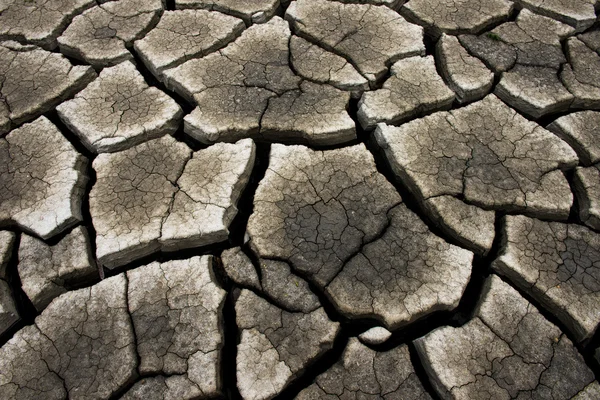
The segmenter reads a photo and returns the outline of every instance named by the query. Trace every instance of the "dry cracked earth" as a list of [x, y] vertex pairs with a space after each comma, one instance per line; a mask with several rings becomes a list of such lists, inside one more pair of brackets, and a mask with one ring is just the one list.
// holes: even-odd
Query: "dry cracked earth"
[[135, 400], [230, 399], [368, 400], [600, 399], [600, 351], [600, 0], [565, 0], [0, 0], [0, 400], [117, 399]]

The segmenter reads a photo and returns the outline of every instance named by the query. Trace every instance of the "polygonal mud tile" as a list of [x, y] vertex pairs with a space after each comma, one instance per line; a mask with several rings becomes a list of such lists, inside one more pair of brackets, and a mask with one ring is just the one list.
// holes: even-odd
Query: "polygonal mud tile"
[[511, 70], [502, 74], [502, 78], [494, 91], [496, 95], [510, 105], [524, 114], [536, 119], [551, 113], [555, 113], [567, 110], [574, 100], [574, 96], [564, 87], [557, 75], [557, 71], [553, 68], [518, 65]]
[[355, 338], [351, 338], [340, 360], [328, 370], [317, 377], [314, 383], [299, 393], [296, 399], [301, 400], [306, 400], [358, 398], [373, 398], [427, 400], [432, 399], [422, 385], [412, 366], [407, 345], [400, 346], [385, 352], [376, 352], [363, 345]]
[[236, 16], [243, 19], [247, 24], [254, 23], [261, 23], [272, 17], [275, 13], [280, 5], [280, 0], [255, 0], [249, 1], [227, 0], [175, 0], [175, 5], [177, 9], [184, 9], [189, 8], [213, 10]]
[[156, 77], [162, 78], [162, 71], [176, 66], [190, 59], [204, 56], [218, 49], [240, 35], [245, 26], [242, 21], [234, 17], [215, 12], [203, 10], [183, 10], [179, 11], [164, 11], [160, 21], [143, 39], [135, 41], [134, 46], [144, 63]]
[[267, 108], [262, 117], [260, 136], [275, 141], [283, 142], [292, 141], [300, 141], [318, 145], [333, 145], [350, 141], [356, 138], [356, 129], [354, 120], [349, 116], [347, 110], [350, 99], [350, 94], [328, 85], [321, 85], [306, 81], [300, 84], [299, 90], [289, 91], [278, 97], [270, 98]]
[[432, 234], [421, 220], [404, 206], [394, 188], [376, 170], [372, 157], [362, 145], [331, 151], [315, 151], [299, 146], [274, 145], [271, 150], [270, 167], [260, 184], [254, 199], [254, 212], [249, 219], [248, 230], [252, 246], [260, 257], [288, 260], [293, 271], [297, 270], [324, 290], [340, 311], [350, 318], [372, 317], [381, 320], [387, 327], [398, 328], [435, 310], [455, 308], [470, 276], [472, 253], [449, 244]]
[[562, 81], [567, 88], [575, 97], [572, 107], [583, 108], [600, 109], [600, 55], [596, 53], [579, 40], [575, 38], [569, 38], [567, 41], [567, 51], [570, 62], [570, 64], [564, 66], [561, 76]]
[[103, 3], [86, 11], [81, 15], [75, 17], [70, 25], [58, 39], [60, 50], [65, 54], [82, 60], [98, 68], [117, 64], [125, 60], [133, 60], [133, 56], [127, 48], [131, 46], [134, 40], [141, 38], [150, 28], [158, 22], [163, 6], [162, 0], [121, 0]]
[[326, 351], [331, 348], [339, 329], [339, 323], [330, 321], [322, 307], [308, 313], [290, 313], [273, 305], [244, 288], [236, 301], [236, 320], [241, 333], [241, 341], [238, 346], [237, 359], [237, 385], [243, 398], [250, 400], [258, 400], [269, 399], [275, 396], [312, 363], [316, 361]]
[[596, 0], [513, 0], [517, 3], [538, 13], [563, 22], [575, 27], [577, 31], [582, 31], [588, 28], [595, 22], [596, 18], [594, 7]]
[[312, 81], [320, 83], [327, 83], [339, 89], [358, 93], [369, 89], [369, 83], [346, 59], [334, 53], [328, 51], [308, 41], [297, 36], [292, 36], [290, 43], [291, 61], [295, 71], [301, 76]]
[[402, 11], [406, 13], [410, 18], [420, 22], [418, 24], [430, 27], [437, 32], [443, 32], [452, 34], [467, 33], [477, 33], [503, 20], [508, 18], [513, 9], [514, 4], [510, 1], [506, 0], [410, 0], [403, 6]]
[[387, 7], [364, 4], [344, 4], [336, 1], [320, 0], [299, 0], [291, 3], [286, 12], [285, 18], [291, 22], [297, 32], [310, 38], [324, 47], [352, 60], [353, 64], [364, 77], [373, 82], [382, 77], [387, 71], [389, 64], [400, 59], [416, 55], [424, 55], [423, 30], [420, 26], [408, 23], [404, 18], [394, 11]]
[[176, 68], [165, 71], [166, 85], [190, 100], [194, 100], [194, 94], [199, 94], [208, 89], [215, 89], [219, 87], [236, 86], [251, 88], [259, 88], [279, 94], [298, 88], [301, 78], [295, 76], [289, 65], [289, 42], [291, 33], [287, 22], [278, 17], [274, 17], [267, 24], [253, 26], [243, 32], [241, 36], [220, 51], [201, 58], [190, 60]]
[[515, 64], [517, 60], [517, 52], [514, 47], [498, 39], [491, 34], [484, 34], [479, 36], [469, 35], [461, 35], [458, 37], [460, 42], [468, 51], [472, 55], [484, 62], [486, 66], [496, 72], [502, 72], [510, 70]]
[[184, 375], [174, 375], [169, 377], [159, 376], [144, 378], [138, 382], [119, 399], [123, 400], [176, 400], [204, 398], [204, 394], [197, 385]]
[[251, 288], [257, 290], [261, 290], [261, 284], [256, 270], [252, 262], [244, 253], [240, 247], [222, 251], [221, 259], [224, 270], [227, 276], [239, 286]]
[[398, 61], [391, 68], [391, 77], [386, 81], [381, 89], [372, 92], [368, 92], [363, 95], [359, 103], [358, 118], [364, 129], [373, 129], [378, 122], [397, 123], [427, 111], [441, 110], [450, 108], [455, 97], [454, 92], [447, 87], [442, 79], [437, 73], [433, 56], [426, 57], [412, 57]]
[[579, 162], [573, 149], [555, 135], [536, 124], [523, 118], [493, 95], [489, 95], [483, 100], [460, 109], [436, 114], [395, 127], [380, 124], [375, 132], [377, 141], [385, 153], [394, 173], [407, 184], [417, 198], [423, 200], [442, 195], [462, 196], [468, 202], [486, 209], [514, 211], [518, 210], [527, 214], [564, 219], [568, 217], [573, 198], [569, 185], [561, 170], [574, 167]]
[[87, 159], [78, 153], [71, 144], [47, 118], [41, 117], [31, 123], [26, 124], [0, 139], [0, 221], [3, 225], [14, 224], [43, 238], [47, 239], [63, 231], [82, 219], [81, 204], [87, 179], [86, 173]]
[[170, 97], [158, 89], [147, 85], [143, 77], [131, 62], [127, 61], [112, 67], [106, 68], [101, 72], [100, 76], [72, 99], [56, 107], [60, 118], [79, 138], [86, 147], [94, 153], [113, 152], [127, 149], [140, 143], [168, 134], [174, 133], [179, 125], [183, 114], [180, 106]]
[[13, 246], [15, 241], [16, 236], [13, 232], [7, 231], [0, 231], [0, 279], [7, 279], [7, 268], [11, 258], [13, 250]]
[[600, 30], [592, 30], [577, 36], [579, 40], [580, 40], [593, 50], [600, 54]]
[[0, 335], [2, 335], [12, 327], [16, 323], [20, 320], [19, 314], [14, 300], [11, 288], [5, 280], [0, 279]]
[[595, 165], [587, 168], [577, 168], [574, 177], [574, 188], [578, 200], [579, 210], [579, 216], [584, 223], [594, 229], [600, 230], [600, 165]]
[[142, 374], [184, 375], [191, 387], [205, 396], [218, 396], [221, 392], [221, 381], [219, 366], [223, 344], [222, 321], [222, 310], [226, 292], [217, 286], [211, 269], [212, 256], [205, 256], [161, 263], [155, 262], [127, 272], [128, 286], [128, 305], [136, 335], [136, 340], [140, 363], [139, 369]]
[[581, 111], [560, 117], [548, 126], [547, 129], [558, 135], [563, 140], [573, 147], [577, 153], [582, 164], [586, 166], [589, 166], [600, 161], [600, 112], [588, 111]]
[[375, 345], [383, 343], [391, 337], [392, 333], [385, 328], [380, 326], [370, 328], [370, 329], [360, 334], [358, 337], [360, 341], [368, 345]]
[[577, 340], [583, 340], [591, 337], [600, 321], [600, 248], [600, 235], [584, 227], [577, 225], [542, 221], [521, 216], [506, 216], [500, 257], [493, 264], [494, 269], [511, 279], [511, 281], [530, 294], [555, 315], [573, 332]]
[[123, 274], [104, 280], [92, 287], [66, 293], [55, 299], [36, 319], [34, 325], [23, 328], [0, 350], [0, 398], [47, 399], [63, 399], [67, 397], [73, 399], [106, 399], [132, 381], [136, 374], [137, 358], [135, 348], [135, 339], [127, 308], [127, 282]]
[[578, 394], [574, 397], [573, 396], [572, 400], [594, 400], [600, 398], [600, 385], [598, 381], [594, 381], [587, 386]]
[[439, 60], [440, 68], [442, 75], [450, 88], [456, 93], [457, 100], [461, 103], [473, 101], [483, 97], [489, 92], [493, 84], [494, 79], [494, 75], [481, 61], [474, 57], [470, 56], [468, 52], [463, 48], [456, 37], [443, 34], [436, 46], [436, 56]]
[[59, 54], [49, 52], [33, 46], [24, 46], [14, 42], [0, 42], [0, 135], [9, 131], [11, 127], [32, 119], [53, 108], [63, 100], [71, 96], [83, 88], [89, 82], [97, 76], [91, 67], [81, 66], [73, 66], [66, 58]]
[[54, 298], [63, 293], [73, 286], [82, 285], [99, 278], [98, 270], [91, 249], [90, 240], [87, 230], [81, 226], [76, 228], [55, 245], [51, 246], [31, 236], [24, 234], [21, 239], [19, 250], [19, 259], [18, 270], [23, 290], [30, 299], [38, 311], [43, 310]]
[[56, 39], [70, 22], [73, 17], [96, 4], [95, 0], [17, 0], [15, 1], [5, 1], [0, 4], [0, 39], [12, 39], [23, 40], [43, 47], [49, 50], [54, 49], [57, 45]]
[[462, 201], [451, 196], [438, 196], [427, 199], [424, 203], [425, 209], [444, 233], [455, 239], [465, 247], [481, 255], [485, 255], [491, 249], [495, 235], [495, 213], [492, 211], [487, 211], [475, 206], [466, 204]]
[[355, 126], [347, 111], [350, 94], [330, 86], [304, 82], [289, 67], [289, 43], [291, 35], [287, 22], [275, 16], [269, 23], [251, 27], [224, 49], [200, 59], [191, 60], [178, 67], [165, 71], [166, 84], [194, 102], [199, 106], [184, 119], [184, 130], [192, 136], [206, 144], [221, 141], [231, 142], [248, 137], [258, 137], [278, 141], [300, 141], [318, 144], [336, 144], [356, 139]]
[[228, 237], [228, 227], [237, 211], [236, 204], [247, 182], [254, 163], [254, 144], [248, 139], [232, 144], [219, 144], [193, 153], [185, 144], [178, 142], [170, 136], [165, 136], [117, 153], [102, 154], [95, 159], [93, 166], [97, 173], [97, 182], [90, 193], [90, 210], [96, 231], [97, 256], [101, 264], [111, 268], [130, 262], [160, 249], [171, 250], [200, 246], [224, 240]]
[[484, 295], [474, 319], [460, 327], [441, 327], [415, 342], [421, 359], [436, 391], [441, 398], [463, 400], [495, 399], [504, 400], [519, 398], [570, 399], [594, 380], [594, 375], [570, 340], [560, 330], [545, 319], [536, 308], [520, 296], [518, 292], [494, 275], [486, 283]]
[[515, 49], [517, 56], [517, 64], [531, 66], [552, 68], [556, 70], [567, 61], [562, 50], [561, 40], [573, 35], [574, 29], [570, 26], [550, 18], [539, 15], [525, 9], [520, 12], [516, 20], [505, 23], [493, 29], [487, 36], [493, 39], [510, 45]]

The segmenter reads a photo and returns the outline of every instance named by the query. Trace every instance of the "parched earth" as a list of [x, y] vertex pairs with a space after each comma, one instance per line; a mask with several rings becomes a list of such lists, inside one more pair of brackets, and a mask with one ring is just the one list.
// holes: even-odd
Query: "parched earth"
[[169, 400], [192, 399], [409, 400], [600, 399], [600, 0], [0, 0], [0, 399], [35, 400]]

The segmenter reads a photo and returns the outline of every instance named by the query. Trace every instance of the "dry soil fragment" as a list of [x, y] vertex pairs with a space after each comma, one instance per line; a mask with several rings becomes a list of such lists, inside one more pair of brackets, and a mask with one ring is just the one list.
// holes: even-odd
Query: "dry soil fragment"
[[392, 333], [383, 327], [379, 326], [370, 329], [366, 331], [359, 335], [359, 340], [366, 344], [375, 345], [383, 343], [391, 337]]
[[355, 126], [346, 109], [350, 99], [350, 94], [330, 86], [304, 82], [294, 74], [289, 65], [289, 43], [291, 35], [287, 22], [277, 16], [266, 24], [253, 26], [244, 32], [239, 38], [224, 49], [200, 59], [190, 60], [178, 67], [164, 72], [168, 85], [197, 104], [197, 108], [185, 118], [184, 128], [187, 133], [206, 144], [221, 141], [233, 142], [245, 137], [265, 137], [278, 141], [306, 141], [318, 144], [337, 144], [356, 138]]
[[[4, 334], [7, 330], [11, 328], [14, 324], [20, 320], [19, 314], [16, 307], [12, 294], [10, 287], [6, 281], [0, 278], [0, 335]], [[1, 380], [1, 374], [0, 377]], [[1, 394], [1, 388], [0, 391]]]
[[23, 235], [20, 242], [18, 271], [23, 289], [38, 311], [42, 310], [56, 297], [65, 292], [71, 287], [84, 284], [98, 278], [98, 270], [91, 251], [90, 240], [86, 229], [82, 227], [77, 227], [54, 246], [50, 246], [35, 238], [27, 235]]
[[576, 38], [570, 38], [567, 42], [567, 51], [570, 62], [570, 64], [564, 66], [561, 76], [562, 81], [567, 88], [575, 97], [573, 104], [574, 107], [583, 108], [600, 109], [600, 55], [596, 53], [582, 42]]
[[460, 328], [448, 327], [440, 328], [417, 340], [415, 344], [436, 391], [443, 399], [470, 400], [496, 399], [501, 400], [529, 398], [569, 400], [594, 380], [594, 376], [573, 344], [560, 330], [545, 319], [534, 306], [529, 303], [512, 288], [495, 276], [488, 280], [485, 294], [474, 319]]
[[391, 68], [391, 77], [384, 83], [383, 88], [372, 92], [368, 92], [363, 95], [359, 103], [358, 117], [361, 124], [365, 129], [373, 129], [378, 122], [397, 123], [424, 112], [450, 108], [455, 96], [454, 92], [447, 87], [442, 79], [437, 73], [433, 56], [426, 57], [412, 57], [398, 61]]
[[290, 43], [291, 59], [292, 65], [299, 75], [307, 79], [320, 83], [327, 83], [340, 89], [358, 93], [369, 89], [369, 83], [345, 58], [330, 52], [297, 36], [292, 36]]
[[87, 160], [75, 150], [69, 142], [47, 118], [41, 117], [31, 123], [26, 124], [0, 139], [0, 224], [16, 224], [26, 230], [34, 233], [44, 239], [48, 239], [82, 220], [81, 204], [87, 178], [85, 174]]
[[574, 185], [579, 205], [579, 214], [582, 221], [587, 225], [597, 230], [600, 230], [600, 165], [595, 165], [588, 168], [577, 168], [574, 178]]
[[389, 329], [397, 329], [437, 310], [451, 310], [457, 307], [470, 277], [473, 253], [450, 244], [431, 233], [425, 224], [412, 212], [403, 205], [399, 205], [389, 212], [389, 226], [383, 235], [375, 241], [364, 246], [359, 253], [348, 261], [340, 272], [326, 287], [327, 293], [337, 307], [346, 315], [352, 318], [364, 318], [373, 317], [379, 320]]
[[514, 0], [515, 2], [538, 13], [563, 22], [575, 27], [577, 31], [582, 31], [588, 28], [595, 22], [596, 18], [594, 7], [596, 0]]
[[514, 6], [512, 2], [507, 0], [411, 0], [404, 5], [402, 10], [421, 24], [432, 27], [434, 30], [452, 34], [465, 33], [477, 33], [496, 23], [508, 18]]
[[450, 196], [433, 197], [425, 201], [425, 208], [446, 234], [452, 237], [467, 248], [479, 254], [486, 254], [491, 249], [495, 234], [495, 213], [492, 211], [487, 211], [475, 206], [469, 205], [460, 200]]
[[250, 259], [246, 256], [240, 247], [223, 251], [221, 258], [226, 275], [237, 284], [243, 286], [259, 290], [261, 289], [261, 284], [255, 268]]
[[467, 49], [469, 53], [483, 61], [487, 67], [491, 69], [495, 72], [501, 72], [510, 70], [515, 65], [517, 58], [517, 54], [516, 49], [500, 40], [492, 39], [493, 35], [482, 35], [478, 36], [470, 35], [459, 35], [459, 42]]
[[137, 360], [135, 350], [135, 340], [126, 301], [127, 282], [123, 274], [102, 281], [93, 287], [66, 293], [54, 300], [36, 319], [34, 325], [23, 328], [0, 350], [0, 397], [4, 399], [63, 399], [67, 397], [74, 400], [93, 399], [107, 399], [135, 377]]
[[7, 279], [7, 274], [6, 276], [7, 271], [6, 269], [10, 260], [12, 254], [14, 241], [15, 241], [15, 233], [8, 231], [0, 231], [0, 279]]
[[95, 159], [93, 166], [97, 173], [97, 182], [92, 189], [90, 197], [90, 209], [97, 235], [97, 257], [102, 264], [110, 268], [127, 263], [161, 248], [171, 250], [204, 245], [224, 240], [228, 235], [228, 226], [237, 212], [236, 205], [240, 195], [248, 180], [254, 161], [254, 144], [248, 139], [232, 144], [219, 144], [193, 153], [185, 144], [178, 142], [170, 136], [165, 136], [117, 153], [102, 154]]
[[423, 387], [411, 364], [408, 347], [403, 345], [385, 352], [376, 352], [363, 345], [355, 338], [351, 338], [340, 360], [324, 373], [318, 376], [315, 383], [302, 391], [296, 399], [301, 400], [357, 399], [370, 398], [404, 400], [430, 400], [430, 396]]
[[162, 0], [120, 0], [107, 2], [99, 5], [74, 18], [73, 21], [58, 40], [61, 52], [82, 60], [98, 68], [117, 64], [125, 60], [133, 60], [133, 56], [126, 47], [132, 45], [134, 40], [141, 38], [159, 20], [163, 5]]
[[39, 399], [50, 400], [63, 400], [68, 396], [62, 378], [56, 375], [60, 368], [60, 361], [58, 352], [51, 341], [39, 331], [35, 324], [19, 330], [0, 350], [0, 397], [4, 399], [35, 400]]
[[600, 161], [600, 112], [588, 111], [577, 112], [558, 118], [551, 124], [547, 128], [556, 134], [574, 148], [577, 153], [582, 164], [586, 166], [589, 166]]
[[223, 342], [221, 313], [226, 293], [216, 285], [211, 269], [212, 256], [204, 256], [161, 263], [155, 262], [128, 272], [128, 301], [137, 340], [138, 352], [140, 356], [140, 373], [145, 374], [186, 374], [186, 378], [205, 396], [218, 396], [221, 392], [219, 364]]
[[529, 293], [567, 325], [579, 341], [589, 338], [595, 331], [600, 313], [600, 235], [584, 227], [577, 225], [542, 221], [521, 216], [506, 216], [501, 254], [494, 264], [495, 269], [508, 277], [517, 285]]
[[213, 10], [233, 15], [243, 19], [247, 24], [252, 23], [261, 23], [272, 17], [275, 13], [280, 4], [280, 0], [252, 0], [248, 1], [230, 0], [175, 0], [176, 8], [180, 9], [191, 8]]
[[502, 79], [496, 87], [494, 93], [510, 105], [525, 114], [536, 119], [550, 113], [554, 113], [567, 110], [575, 98], [562, 84], [557, 75], [557, 70], [552, 68], [518, 65], [510, 71], [502, 73]]
[[600, 30], [593, 30], [587, 32], [583, 34], [577, 35], [578, 39], [585, 43], [586, 45], [595, 51], [600, 54]]
[[462, 103], [473, 101], [483, 97], [489, 92], [492, 86], [494, 78], [494, 74], [478, 59], [470, 55], [461, 45], [456, 37], [443, 34], [436, 46], [436, 55], [439, 59], [442, 75], [450, 88], [456, 93], [457, 100]]
[[299, 141], [320, 145], [332, 145], [347, 142], [356, 138], [355, 123], [347, 112], [350, 94], [328, 85], [321, 85], [306, 81], [301, 83], [299, 90], [289, 91], [280, 96], [269, 99], [268, 106], [261, 120], [261, 137], [267, 138], [273, 141]]
[[594, 381], [587, 386], [579, 394], [572, 398], [572, 400], [594, 400], [600, 398], [600, 385], [598, 381]]
[[255, 159], [255, 146], [251, 139], [243, 139], [234, 144], [220, 143], [194, 153], [177, 181], [178, 192], [174, 196], [171, 208], [162, 225], [161, 242], [164, 249], [173, 250], [190, 247], [196, 247], [227, 240], [229, 233], [228, 228], [237, 213], [237, 203], [250, 177]]
[[12, 38], [29, 42], [51, 50], [57, 46], [56, 38], [58, 37], [74, 16], [97, 4], [94, 0], [15, 0], [0, 2], [0, 39]]
[[270, 399], [276, 395], [311, 363], [317, 360], [324, 352], [332, 347], [334, 338], [339, 330], [339, 323], [330, 321], [322, 307], [308, 313], [292, 313], [282, 310], [247, 290], [242, 290], [236, 302], [236, 320], [241, 333], [241, 341], [238, 346], [237, 359], [237, 385], [243, 398], [249, 400], [257, 400]]
[[374, 317], [379, 319], [388, 327], [396, 328], [435, 310], [455, 308], [470, 274], [472, 253], [450, 245], [431, 233], [419, 218], [406, 208], [392, 186], [377, 172], [371, 155], [360, 145], [341, 150], [313, 151], [301, 146], [272, 146], [269, 170], [260, 184], [255, 197], [254, 212], [250, 218], [248, 229], [252, 245], [261, 257], [274, 257], [288, 260], [291, 266], [305, 274], [326, 291], [340, 310], [351, 318]]
[[121, 400], [191, 400], [200, 398], [204, 398], [203, 393], [197, 385], [184, 375], [174, 375], [168, 377], [160, 376], [145, 378], [136, 383], [132, 388], [121, 397]]
[[297, 32], [310, 38], [323, 46], [349, 59], [362, 75], [373, 82], [382, 77], [386, 72], [391, 63], [402, 58], [418, 55], [424, 55], [425, 51], [423, 40], [423, 28], [409, 23], [400, 15], [388, 7], [358, 4], [344, 4], [336, 1], [320, 0], [299, 0], [291, 3], [286, 12], [285, 18], [291, 22]]
[[151, 139], [175, 132], [181, 121], [183, 113], [179, 105], [171, 98], [157, 88], [148, 86], [143, 77], [132, 63], [127, 61], [110, 68], [104, 68], [99, 77], [73, 98], [57, 107], [60, 118], [74, 131], [89, 150], [95, 153], [112, 152], [126, 149]]
[[0, 134], [8, 132], [11, 127], [32, 119], [53, 108], [63, 100], [71, 96], [81, 89], [97, 75], [91, 67], [81, 66], [74, 66], [60, 54], [52, 53], [33, 46], [24, 46], [14, 42], [0, 42]]
[[425, 200], [440, 195], [463, 196], [469, 203], [478, 205], [485, 209], [516, 210], [530, 214], [564, 219], [568, 217], [573, 198], [569, 185], [561, 170], [577, 166], [578, 159], [571, 147], [556, 136], [533, 122], [526, 120], [491, 94], [481, 101], [460, 109], [448, 112], [441, 112], [395, 127], [380, 124], [375, 133], [379, 144], [384, 150], [395, 174], [406, 182], [417, 197]]
[[219, 13], [202, 10], [184, 10], [180, 11], [165, 11], [158, 25], [142, 39], [135, 42], [134, 46], [145, 64], [157, 78], [162, 78], [162, 70], [174, 67], [192, 58], [201, 57], [221, 47], [232, 40], [240, 34], [244, 28], [243, 22], [237, 18]]

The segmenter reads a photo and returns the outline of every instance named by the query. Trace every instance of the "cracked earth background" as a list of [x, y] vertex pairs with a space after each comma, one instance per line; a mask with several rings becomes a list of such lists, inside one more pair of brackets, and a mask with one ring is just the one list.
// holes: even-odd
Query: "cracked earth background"
[[117, 0], [0, 0], [0, 399], [408, 399], [600, 399], [600, 51], [600, 2], [594, 0]]

